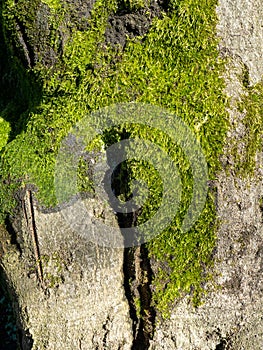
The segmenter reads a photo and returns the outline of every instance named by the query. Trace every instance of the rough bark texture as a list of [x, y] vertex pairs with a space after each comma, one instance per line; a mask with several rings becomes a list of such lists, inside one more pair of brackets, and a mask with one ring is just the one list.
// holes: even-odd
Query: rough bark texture
[[[75, 230], [70, 229], [65, 221], [65, 216], [72, 207], [49, 213], [41, 213], [33, 204], [34, 220], [34, 229], [37, 233], [37, 243], [41, 257], [41, 267], [43, 274], [42, 278], [36, 265], [40, 264], [34, 248], [35, 243], [30, 231], [32, 217], [29, 208], [30, 204], [26, 195], [24, 210], [20, 215], [21, 221], [14, 226], [18, 234], [16, 239], [19, 249], [7, 250], [3, 263], [14, 291], [17, 296], [21, 325], [24, 331], [21, 335], [20, 342], [21, 349], [103, 349], [107, 347], [114, 349], [130, 349], [132, 344], [132, 324], [129, 314], [129, 306], [124, 294], [122, 269], [123, 259], [123, 253], [122, 249], [107, 248], [103, 249], [96, 244], [88, 243], [86, 239], [75, 234]], [[86, 205], [92, 213], [101, 209], [102, 205], [96, 201], [86, 201]], [[114, 218], [106, 213], [106, 218], [114, 223]]]
[[[259, 350], [263, 348], [263, 243], [263, 216], [260, 201], [263, 195], [262, 173], [263, 161], [262, 154], [258, 153], [255, 175], [245, 180], [238, 178], [231, 167], [234, 167], [230, 146], [233, 139], [238, 140], [241, 148], [244, 131], [242, 124], [242, 115], [237, 109], [237, 104], [243, 91], [240, 79], [245, 66], [249, 73], [250, 85], [260, 81], [263, 73], [263, 4], [261, 0], [246, 1], [238, 0], [230, 1], [220, 0], [217, 10], [219, 19], [218, 32], [220, 39], [219, 52], [230, 60], [225, 75], [227, 95], [231, 98], [229, 110], [231, 125], [222, 161], [223, 169], [215, 184], [217, 192], [217, 207], [220, 223], [217, 235], [218, 239], [215, 251], [214, 286], [205, 286], [208, 290], [203, 304], [195, 309], [187, 297], [176, 302], [172, 309], [170, 319], [165, 321], [157, 315], [153, 339], [146, 339], [143, 333], [147, 324], [137, 325], [128, 289], [138, 292], [139, 286], [128, 287], [129, 282], [124, 274], [129, 272], [123, 268], [125, 255], [122, 249], [102, 248], [77, 235], [65, 222], [62, 211], [68, 208], [48, 213], [41, 212], [33, 202], [34, 223], [37, 237], [30, 230], [32, 219], [29, 200], [24, 192], [21, 207], [12, 223], [15, 245], [8, 241], [9, 234], [1, 229], [3, 252], [2, 264], [15, 298], [20, 317], [19, 324], [21, 328], [20, 349], [111, 349], [218, 350], [222, 349], [241, 350]], [[32, 38], [23, 38], [23, 25], [19, 30], [20, 54], [29, 67], [38, 61], [38, 47], [46, 48], [46, 54], [40, 57], [47, 66], [55, 61], [63, 47], [63, 37], [69, 34], [68, 29], [61, 33], [61, 44], [57, 52], [51, 52], [41, 28], [47, 25], [42, 22], [48, 7], [42, 4], [38, 9], [39, 39], [36, 44]], [[146, 31], [152, 16], [145, 20], [142, 13], [139, 21], [124, 13], [109, 20], [110, 26], [106, 35], [108, 41], [125, 45], [124, 34], [132, 27], [131, 32], [140, 35]], [[81, 16], [87, 18], [93, 2], [81, 2], [78, 11], [74, 11], [69, 20], [78, 26], [84, 26]], [[140, 274], [142, 253], [135, 250], [133, 254], [133, 275]], [[90, 199], [86, 201], [88, 209], [100, 215], [102, 204]], [[104, 220], [117, 221], [109, 212], [105, 212]], [[153, 6], [152, 11], [158, 14], [158, 8]], [[140, 277], [136, 276], [137, 282], [143, 284]], [[37, 254], [41, 254], [41, 266]], [[152, 270], [157, 269], [153, 263]], [[116, 36], [114, 30], [120, 33]]]

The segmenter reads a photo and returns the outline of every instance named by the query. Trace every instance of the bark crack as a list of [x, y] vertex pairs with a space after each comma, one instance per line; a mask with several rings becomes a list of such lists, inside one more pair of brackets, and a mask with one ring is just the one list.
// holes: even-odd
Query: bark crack
[[133, 322], [133, 341], [132, 350], [138, 350], [149, 349], [150, 341], [153, 337], [155, 328], [155, 321], [156, 313], [154, 308], [152, 305], [152, 293], [151, 289], [152, 277], [152, 273], [146, 245], [142, 245], [134, 248], [126, 248], [124, 252], [124, 263], [123, 268], [125, 279], [124, 284], [126, 296], [130, 307], [130, 315]]
[[[124, 284], [125, 294], [129, 305], [130, 313], [130, 317], [133, 323], [133, 339], [132, 350], [147, 350], [150, 346], [150, 341], [153, 337], [154, 333], [156, 313], [152, 303], [152, 292], [151, 287], [153, 274], [148, 254], [148, 250], [146, 244], [134, 247], [127, 247], [131, 241], [123, 231], [124, 243], [124, 251], [123, 262]], [[116, 196], [123, 195], [129, 199], [127, 195], [129, 192], [127, 188], [129, 176], [126, 164], [120, 165], [114, 174], [112, 181], [112, 188]], [[136, 233], [137, 220], [139, 215], [138, 211], [128, 213], [118, 213], [116, 214], [121, 231], [129, 227], [133, 227]], [[128, 242], [124, 242], [127, 238]]]

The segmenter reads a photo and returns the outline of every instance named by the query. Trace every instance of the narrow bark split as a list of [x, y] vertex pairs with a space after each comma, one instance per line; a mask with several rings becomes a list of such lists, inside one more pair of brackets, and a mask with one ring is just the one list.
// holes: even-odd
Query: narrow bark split
[[[156, 312], [152, 304], [152, 293], [151, 289], [152, 277], [152, 272], [148, 254], [147, 246], [144, 244], [134, 247], [126, 247], [130, 242], [125, 242], [127, 238], [123, 232], [125, 248], [124, 251], [123, 263], [124, 283], [125, 294], [130, 307], [130, 314], [133, 324], [133, 339], [132, 350], [139, 350], [148, 349], [150, 345], [150, 341], [153, 337], [154, 333]], [[129, 174], [126, 164], [123, 164], [116, 169], [112, 183], [113, 190], [116, 195], [124, 194], [127, 198]], [[135, 212], [125, 214], [123, 213], [116, 213], [121, 230], [130, 227], [136, 227], [137, 223], [138, 214], [135, 210]]]
[[151, 290], [152, 274], [150, 263], [149, 261], [147, 247], [144, 245], [136, 248], [134, 257], [135, 261], [135, 273], [137, 288], [137, 293], [139, 294], [140, 308], [140, 316], [138, 324], [138, 330], [136, 336], [134, 340], [132, 349], [135, 350], [143, 348], [148, 349], [150, 344], [150, 340], [153, 338], [155, 325], [155, 319], [156, 313], [154, 308], [152, 305], [152, 294]]
[[133, 322], [133, 341], [132, 350], [143, 349], [148, 349], [150, 345], [150, 341], [153, 337], [154, 333], [156, 312], [152, 304], [152, 292], [151, 290], [152, 274], [147, 248], [144, 244], [139, 247], [125, 248], [124, 253], [123, 265], [125, 294], [129, 303], [130, 311], [130, 316]]

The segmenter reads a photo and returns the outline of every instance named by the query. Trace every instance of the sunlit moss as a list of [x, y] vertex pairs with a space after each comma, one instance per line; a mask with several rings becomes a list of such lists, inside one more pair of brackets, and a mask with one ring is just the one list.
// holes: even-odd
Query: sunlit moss
[[9, 135], [11, 128], [9, 123], [2, 118], [0, 116], [0, 150], [7, 144]]
[[61, 8], [61, 1], [59, 0], [43, 0], [41, 1], [50, 7], [48, 8], [50, 8], [54, 11], [55, 11]]
[[[73, 30], [72, 34], [66, 43], [61, 58], [51, 72], [40, 66], [37, 72], [43, 79], [43, 99], [36, 109], [28, 113], [28, 121], [26, 129], [13, 141], [7, 145], [2, 161], [2, 173], [4, 178], [11, 174], [12, 184], [34, 183], [38, 189], [37, 195], [41, 203], [49, 206], [57, 203], [54, 191], [54, 164], [60, 143], [74, 124], [93, 110], [116, 103], [134, 101], [160, 106], [165, 108], [183, 120], [195, 134], [201, 145], [207, 160], [210, 179], [214, 178], [220, 166], [219, 157], [222, 151], [228, 123], [225, 110], [226, 100], [223, 94], [224, 83], [221, 77], [224, 67], [218, 56], [216, 36], [215, 32], [216, 18], [215, 8], [217, 1], [182, 0], [169, 2], [169, 10], [161, 19], [155, 18], [148, 33], [144, 37], [128, 40], [124, 51], [105, 45], [104, 35], [109, 15], [117, 10], [118, 1], [96, 1], [92, 12], [89, 27], [86, 31]], [[132, 125], [126, 128], [127, 133], [155, 141], [178, 161], [184, 189], [180, 211], [170, 226], [148, 245], [150, 255], [159, 262], [166, 262], [168, 267], [159, 271], [155, 278], [154, 285], [155, 289], [154, 302], [164, 315], [168, 314], [169, 305], [177, 298], [186, 293], [190, 293], [197, 304], [202, 294], [201, 282], [208, 278], [203, 267], [210, 264], [212, 251], [215, 243], [216, 219], [213, 193], [209, 192], [204, 210], [194, 227], [186, 233], [180, 231], [180, 224], [191, 199], [192, 179], [189, 163], [180, 149], [163, 134], [137, 125]], [[128, 166], [130, 171], [130, 180], [140, 174], [152, 188], [151, 196], [138, 221], [145, 221], [156, 211], [162, 192], [157, 173], [141, 162], [136, 164], [131, 162]], [[108, 134], [106, 141], [114, 140], [115, 135]], [[3, 196], [11, 194], [2, 187]], [[85, 170], [82, 179], [85, 183]], [[119, 132], [113, 129], [112, 134]], [[90, 188], [89, 182], [86, 188]]]

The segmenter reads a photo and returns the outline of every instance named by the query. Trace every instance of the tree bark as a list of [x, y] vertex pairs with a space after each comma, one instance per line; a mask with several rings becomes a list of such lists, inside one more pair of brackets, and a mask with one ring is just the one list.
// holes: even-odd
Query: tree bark
[[[34, 187], [25, 186], [17, 192], [16, 208], [0, 228], [1, 256], [1, 268], [13, 301], [19, 331], [18, 348], [23, 350], [62, 349], [69, 350], [114, 349], [176, 349], [200, 349], [204, 350], [237, 349], [260, 350], [263, 346], [263, 295], [262, 192], [262, 151], [257, 152], [255, 173], [246, 178], [239, 177], [235, 172], [236, 160], [233, 156], [231, 144], [236, 143], [242, 150], [244, 134], [243, 115], [237, 108], [247, 84], [252, 86], [260, 82], [263, 72], [263, 49], [262, 2], [257, 0], [250, 1], [236, 0], [231, 2], [220, 0], [217, 9], [219, 21], [217, 28], [219, 40], [219, 54], [228, 60], [225, 73], [226, 93], [230, 100], [228, 110], [230, 127], [221, 161], [222, 169], [214, 183], [219, 221], [216, 246], [214, 250], [213, 285], [205, 285], [207, 293], [202, 304], [193, 308], [188, 295], [176, 300], [170, 309], [171, 316], [168, 320], [163, 319], [152, 303], [152, 283], [161, 264], [148, 256], [145, 246], [129, 249], [123, 248], [103, 247], [78, 234], [65, 220], [81, 201], [89, 213], [116, 227], [116, 235], [122, 237], [120, 226], [123, 217], [116, 217], [98, 197], [79, 199], [68, 204], [45, 210], [39, 204], [34, 193]], [[10, 6], [9, 1], [2, 1], [2, 6], [11, 9], [10, 16], [2, 18], [3, 38], [0, 71], [3, 77], [1, 85], [6, 87], [1, 100], [11, 102], [13, 89], [17, 88], [19, 98], [28, 95], [24, 91], [18, 91], [23, 85], [20, 80], [27, 79], [32, 90], [19, 108], [24, 110], [36, 107], [42, 98], [43, 87], [37, 79], [39, 66], [52, 75], [57, 67], [63, 70], [63, 53], [75, 29], [83, 33], [89, 29], [92, 10], [96, 1], [19, 1]], [[139, 38], [147, 34], [155, 18], [163, 18], [169, 7], [169, 1], [152, 1], [144, 8], [132, 8], [131, 2], [119, 1], [118, 11], [110, 15], [105, 33], [105, 45], [118, 46], [120, 60], [127, 44], [127, 38]], [[89, 235], [93, 231], [92, 221], [86, 229]], [[63, 18], [51, 17], [53, 13], [63, 13]], [[19, 121], [25, 131], [27, 121]], [[244, 82], [244, 70], [248, 75], [248, 82]], [[17, 67], [23, 71], [22, 75], [17, 74]], [[54, 93], [52, 100], [60, 97]], [[138, 302], [142, 311], [138, 314]], [[13, 138], [19, 134], [15, 130]]]

